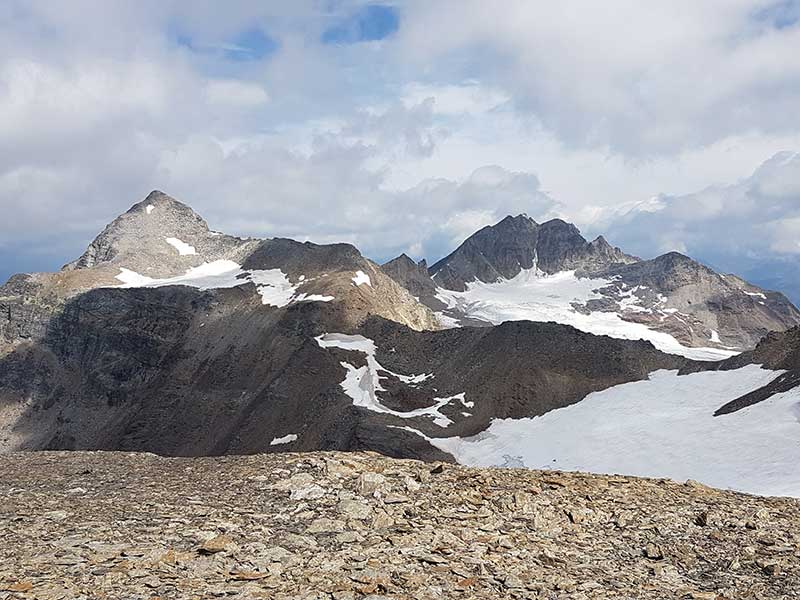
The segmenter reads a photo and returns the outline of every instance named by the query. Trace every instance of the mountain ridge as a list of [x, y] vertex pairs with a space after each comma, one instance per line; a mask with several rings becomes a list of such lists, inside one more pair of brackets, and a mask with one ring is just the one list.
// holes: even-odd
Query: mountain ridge
[[[556, 460], [568, 467], [601, 457], [595, 468], [649, 475], [689, 468], [688, 474], [748, 490], [800, 494], [800, 483], [788, 468], [799, 460], [786, 417], [797, 390], [782, 361], [760, 359], [791, 354], [792, 333], [774, 334], [754, 350], [718, 363], [737, 352], [725, 348], [738, 332], [743, 346], [770, 322], [786, 330], [794, 313], [776, 297], [735, 277], [719, 275], [676, 252], [645, 262], [611, 247], [602, 236], [587, 242], [574, 226], [558, 219], [540, 225], [526, 216], [504, 218], [502, 227], [485, 227], [463, 253], [456, 251], [451, 274], [481, 272], [491, 281], [464, 281], [465, 292], [443, 288], [430, 274], [427, 263], [402, 256], [379, 267], [350, 244], [321, 245], [282, 238], [241, 239], [214, 232], [187, 206], [159, 193], [134, 206], [103, 230], [80, 258], [60, 272], [16, 275], [0, 290], [0, 450], [91, 449], [142, 451], [189, 456], [285, 451], [370, 450], [397, 457], [534, 467]], [[644, 465], [626, 463], [631, 439], [643, 453], [658, 453], [638, 417], [651, 413], [648, 423], [670, 433], [681, 428], [661, 423], [657, 406], [630, 406], [649, 399], [676, 408], [670, 418], [686, 427], [703, 422], [704, 434], [682, 441], [665, 456], [684, 457], [675, 464], [653, 457]], [[748, 444], [758, 435], [771, 439], [774, 469], [765, 474], [743, 462], [740, 477], [715, 466], [709, 449]], [[627, 431], [620, 453], [580, 455], [582, 444], [572, 438], [609, 440]], [[541, 445], [549, 434], [536, 428], [549, 422], [566, 444]], [[760, 305], [787, 318], [760, 322]], [[763, 431], [764, 419], [774, 421], [774, 432]], [[619, 422], [606, 431], [605, 414]], [[746, 460], [732, 452], [730, 462]]]

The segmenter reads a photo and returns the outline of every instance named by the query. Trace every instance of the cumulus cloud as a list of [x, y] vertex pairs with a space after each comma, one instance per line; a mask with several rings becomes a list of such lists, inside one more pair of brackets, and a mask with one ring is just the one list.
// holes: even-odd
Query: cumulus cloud
[[800, 287], [796, 284], [786, 284], [791, 274], [798, 274], [797, 263], [800, 249], [800, 153], [782, 152], [767, 160], [750, 176], [734, 184], [715, 186], [695, 193], [674, 196], [664, 194], [642, 202], [623, 212], [614, 215], [608, 232], [609, 238], [629, 251], [646, 257], [672, 250], [681, 251], [727, 272], [736, 272], [768, 285], [777, 283], [797, 298]]
[[800, 63], [793, 58], [800, 43], [800, 30], [789, 13], [775, 18], [774, 10], [781, 2], [762, 0], [685, 0], [656, 5], [629, 0], [589, 3], [578, 0], [551, 3], [510, 0], [499, 7], [481, 0], [414, 1], [404, 7], [404, 25], [397, 34], [407, 56], [426, 66], [441, 59], [447, 67], [469, 61], [473, 74], [512, 93], [518, 107], [528, 111], [569, 144], [604, 146], [631, 156], [656, 155], [699, 144], [707, 144], [742, 131], [796, 132], [798, 125], [792, 113], [800, 98]]

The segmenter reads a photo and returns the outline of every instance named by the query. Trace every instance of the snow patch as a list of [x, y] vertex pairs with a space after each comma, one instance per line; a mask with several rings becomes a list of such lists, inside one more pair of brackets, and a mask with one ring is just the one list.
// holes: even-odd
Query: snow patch
[[758, 297], [764, 300], [768, 299], [767, 298], [765, 294], [758, 292], [751, 292], [743, 290], [742, 290], [744, 294], [745, 294], [752, 297]]
[[152, 213], [155, 207], [154, 206], [150, 204], [151, 205], [147, 205], [145, 209], [146, 210], [146, 214], [149, 215]]
[[270, 442], [270, 446], [280, 445], [290, 443], [296, 441], [299, 437], [295, 434], [288, 434], [282, 437], [275, 438]]
[[327, 295], [309, 294], [301, 293], [292, 299], [293, 302], [301, 302], [305, 301], [310, 302], [314, 301], [323, 302], [328, 302], [333, 301], [336, 297]]
[[730, 414], [714, 417], [713, 413], [725, 403], [769, 383], [782, 373], [750, 365], [736, 370], [694, 373], [679, 376], [676, 371], [655, 371], [648, 380], [623, 384], [590, 394], [579, 403], [532, 418], [516, 419], [495, 419], [485, 431], [468, 438], [426, 438], [435, 446], [452, 454], [460, 463], [473, 466], [501, 466], [512, 464], [533, 468], [546, 468], [669, 478], [677, 480], [695, 479], [710, 485], [758, 494], [800, 496], [800, 418], [800, 388], [772, 396], [767, 400]]
[[721, 341], [718, 332], [715, 330], [711, 330], [710, 340], [712, 343], [716, 343], [721, 344]]
[[[669, 334], [652, 330], [643, 324], [625, 321], [615, 312], [593, 312], [587, 315], [578, 312], [571, 306], [575, 303], [583, 305], [589, 300], [605, 297], [596, 291], [613, 284], [611, 280], [604, 279], [578, 278], [573, 270], [547, 275], [535, 268], [523, 270], [514, 278], [493, 283], [476, 281], [468, 283], [466, 291], [460, 292], [437, 288], [436, 297], [457, 313], [497, 324], [507, 321], [522, 320], [562, 323], [596, 335], [607, 335], [614, 338], [650, 341], [658, 350], [698, 360], [720, 360], [737, 354], [737, 352], [714, 348], [696, 348], [684, 346]], [[635, 304], [632, 294], [636, 287], [624, 296], [625, 307], [631, 309]], [[658, 299], [663, 302], [667, 299], [662, 296]], [[451, 324], [440, 318], [444, 325]]]
[[370, 278], [367, 274], [360, 270], [356, 272], [356, 275], [352, 279], [354, 285], [359, 286], [365, 284], [371, 287], [371, 282]]
[[181, 256], [190, 255], [196, 255], [196, 251], [194, 247], [184, 242], [177, 238], [165, 238], [165, 241], [176, 249]]
[[435, 397], [433, 406], [407, 411], [397, 411], [389, 408], [381, 403], [378, 393], [385, 391], [380, 380], [388, 378], [379, 372], [383, 372], [395, 377], [408, 384], [416, 384], [434, 376], [432, 374], [416, 375], [403, 375], [392, 372], [379, 364], [375, 356], [377, 349], [373, 340], [360, 335], [350, 335], [338, 333], [322, 334], [314, 339], [323, 348], [337, 348], [345, 350], [363, 352], [366, 356], [367, 365], [358, 368], [346, 362], [340, 362], [347, 371], [345, 378], [340, 384], [343, 390], [353, 401], [354, 405], [380, 413], [390, 414], [404, 419], [427, 416], [431, 418], [436, 425], [447, 428], [453, 421], [441, 412], [441, 408], [454, 400], [464, 401], [464, 393], [448, 397]]
[[243, 271], [239, 264], [229, 260], [218, 260], [188, 269], [185, 274], [171, 278], [155, 279], [144, 276], [123, 267], [115, 278], [122, 282], [121, 288], [147, 287], [154, 288], [175, 285], [183, 285], [204, 290], [212, 289], [233, 288], [251, 282], [255, 285], [264, 305], [283, 307], [293, 302], [308, 301], [319, 301], [328, 302], [334, 300], [333, 296], [297, 294], [297, 289], [280, 269]]

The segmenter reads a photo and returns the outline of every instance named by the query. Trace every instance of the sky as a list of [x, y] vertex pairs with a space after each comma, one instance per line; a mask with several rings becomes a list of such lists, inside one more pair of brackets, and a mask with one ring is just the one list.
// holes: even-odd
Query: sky
[[440, 259], [477, 228], [521, 212], [541, 221], [558, 216], [575, 223], [588, 238], [601, 234], [627, 251], [646, 258], [673, 249], [725, 270], [800, 297], [800, 136], [800, 0], [715, 0], [650, 3], [628, 0], [539, 2], [534, 0], [281, 1], [143, 0], [0, 0], [0, 280], [15, 272], [53, 270], [77, 256], [106, 223], [157, 188], [189, 204], [216, 229], [234, 234], [354, 244], [378, 262], [405, 252], [415, 258]]

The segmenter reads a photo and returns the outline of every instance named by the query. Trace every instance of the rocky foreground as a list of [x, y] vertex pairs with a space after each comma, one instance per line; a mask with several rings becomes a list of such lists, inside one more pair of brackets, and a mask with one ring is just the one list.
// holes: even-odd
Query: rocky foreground
[[800, 501], [790, 499], [764, 498], [711, 489], [696, 483], [552, 472], [482, 469], [390, 459], [371, 454], [312, 453], [210, 458], [163, 458], [148, 454], [80, 452], [46, 452], [0, 455], [0, 598], [325, 598], [619, 598], [772, 599], [800, 597]]

